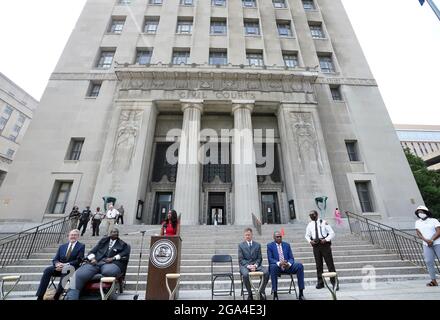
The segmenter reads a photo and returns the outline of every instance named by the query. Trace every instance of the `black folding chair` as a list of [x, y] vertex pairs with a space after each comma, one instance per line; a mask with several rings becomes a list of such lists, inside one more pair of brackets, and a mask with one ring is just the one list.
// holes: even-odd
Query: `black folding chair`
[[[232, 257], [229, 255], [213, 255], [211, 261], [211, 286], [212, 284], [211, 290], [212, 300], [216, 296], [233, 296], [235, 301], [235, 290]], [[219, 290], [215, 291], [215, 281], [219, 278], [223, 278], [230, 279], [231, 283], [230, 290]], [[230, 272], [218, 273], [214, 273], [214, 265], [218, 265], [218, 264], [222, 265], [226, 264], [230, 264]]]
[[[291, 279], [289, 286], [289, 288], [281, 289], [279, 287], [277, 293], [280, 294], [290, 294], [292, 293], [292, 289], [294, 290], [296, 298], [298, 299], [298, 295], [294, 279], [294, 274], [280, 273], [278, 277], [281, 278], [282, 275], [289, 275]], [[273, 294], [273, 291], [270, 293]]]

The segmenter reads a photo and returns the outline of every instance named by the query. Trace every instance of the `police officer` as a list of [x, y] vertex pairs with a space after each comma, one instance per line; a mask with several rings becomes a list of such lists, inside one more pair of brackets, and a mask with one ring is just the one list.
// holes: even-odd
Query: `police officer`
[[80, 221], [78, 227], [78, 228], [80, 231], [82, 227], [83, 228], [81, 234], [81, 236], [83, 236], [85, 232], [89, 221], [92, 216], [92, 213], [90, 209], [90, 206], [87, 206], [85, 210], [83, 210], [79, 217]]
[[[336, 272], [332, 255], [331, 244], [331, 240], [335, 237], [335, 233], [329, 224], [324, 219], [318, 219], [318, 211], [312, 210], [309, 215], [312, 221], [307, 226], [305, 238], [312, 245], [317, 271], [317, 276], [318, 282], [316, 286], [316, 289], [324, 288], [324, 284], [322, 276], [323, 270], [323, 260], [325, 260], [329, 272]], [[331, 278], [331, 282], [335, 287], [335, 278]], [[339, 290], [338, 286], [335, 290]]]

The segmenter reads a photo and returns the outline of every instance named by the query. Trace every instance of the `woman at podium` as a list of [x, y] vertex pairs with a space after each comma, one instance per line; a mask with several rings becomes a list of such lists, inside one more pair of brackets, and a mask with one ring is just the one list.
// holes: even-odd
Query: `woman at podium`
[[161, 234], [161, 236], [172, 236], [179, 235], [179, 222], [177, 214], [178, 213], [174, 210], [170, 210], [167, 215], [167, 219], [162, 223]]

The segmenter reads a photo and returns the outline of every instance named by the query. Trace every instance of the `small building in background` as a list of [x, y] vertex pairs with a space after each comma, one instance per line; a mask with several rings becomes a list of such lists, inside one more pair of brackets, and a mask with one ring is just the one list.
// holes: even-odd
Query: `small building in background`
[[440, 125], [408, 125], [396, 124], [395, 126], [397, 134], [401, 142], [402, 148], [409, 148], [413, 154], [423, 159], [431, 170], [440, 170]]
[[0, 188], [7, 174], [29, 125], [33, 116], [33, 113], [37, 107], [39, 102], [0, 72]]

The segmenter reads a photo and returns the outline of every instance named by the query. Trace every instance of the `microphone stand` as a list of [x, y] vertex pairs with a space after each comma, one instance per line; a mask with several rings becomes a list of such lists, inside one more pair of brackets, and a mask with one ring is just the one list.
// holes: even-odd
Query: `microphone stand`
[[143, 248], [144, 238], [146, 231], [140, 231], [142, 235], [141, 246], [139, 258], [138, 271], [137, 276], [136, 289], [136, 293], [133, 298], [133, 300], [138, 300], [139, 296], [138, 289], [139, 280], [140, 270], [142, 259]]

